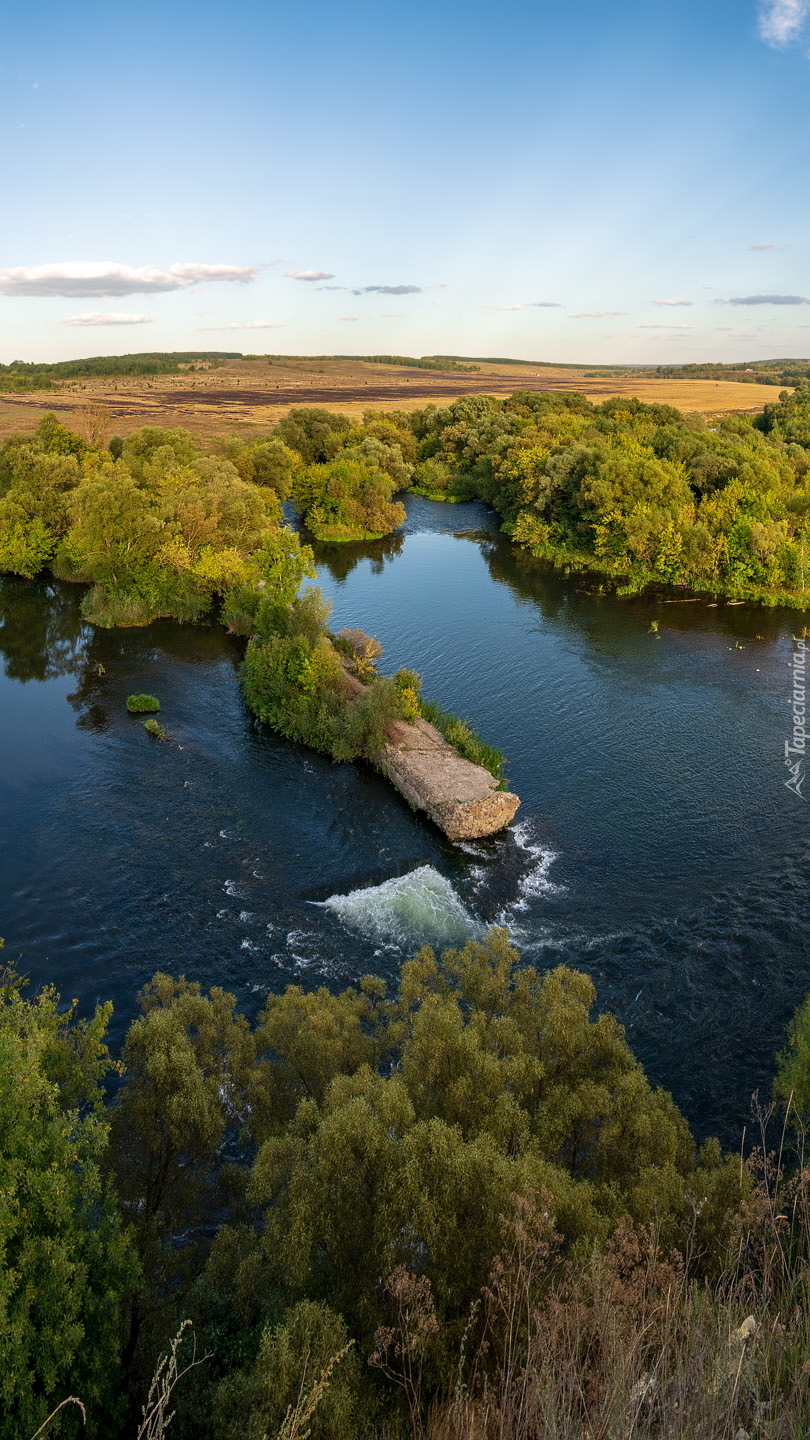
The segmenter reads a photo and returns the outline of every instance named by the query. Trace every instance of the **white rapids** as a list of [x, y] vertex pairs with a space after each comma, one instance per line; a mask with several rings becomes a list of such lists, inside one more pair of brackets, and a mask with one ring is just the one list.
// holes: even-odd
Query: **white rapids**
[[483, 928], [461, 901], [449, 881], [429, 865], [424, 865], [407, 874], [388, 880], [379, 885], [355, 890], [345, 895], [333, 895], [320, 904], [333, 912], [349, 927], [380, 943], [411, 945], [426, 943], [461, 944], [482, 934]]

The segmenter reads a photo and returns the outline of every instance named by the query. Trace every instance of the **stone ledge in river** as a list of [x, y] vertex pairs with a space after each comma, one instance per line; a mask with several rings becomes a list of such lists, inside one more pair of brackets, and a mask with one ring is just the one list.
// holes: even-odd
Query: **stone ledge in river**
[[496, 832], [510, 823], [521, 803], [516, 795], [498, 790], [496, 781], [488, 771], [461, 756], [432, 725], [420, 718], [413, 722], [397, 721], [391, 728], [388, 741], [377, 757], [377, 763], [408, 802], [427, 813], [452, 841], [479, 838]]

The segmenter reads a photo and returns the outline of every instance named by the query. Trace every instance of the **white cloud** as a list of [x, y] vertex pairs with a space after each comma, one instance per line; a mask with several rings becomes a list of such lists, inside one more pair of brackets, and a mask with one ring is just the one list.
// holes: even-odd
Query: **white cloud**
[[776, 295], [758, 294], [745, 297], [732, 297], [726, 302], [718, 302], [739, 306], [777, 305], [786, 306], [806, 305], [810, 304], [809, 298], [793, 295]]
[[115, 313], [90, 312], [62, 318], [61, 323], [74, 326], [85, 326], [130, 325], [152, 323], [152, 317], [144, 314], [136, 314], [120, 312]]
[[258, 270], [250, 267], [188, 263], [172, 265], [167, 271], [151, 266], [133, 267], [115, 262], [62, 262], [40, 266], [0, 268], [0, 294], [15, 296], [90, 298], [121, 296], [138, 293], [154, 293], [185, 289], [209, 281], [249, 283], [257, 278]]
[[350, 315], [344, 315], [340, 317], [340, 320], [346, 322], [351, 322], [356, 321], [360, 318], [358, 316]]
[[169, 275], [178, 278], [181, 283], [189, 285], [215, 281], [226, 282], [249, 283], [258, 278], [258, 269], [254, 267], [247, 267], [223, 265], [210, 265], [198, 263], [173, 264], [169, 269]]
[[410, 284], [401, 284], [397, 285], [368, 285], [358, 289], [352, 290], [351, 294], [358, 295], [370, 293], [375, 293], [389, 295], [400, 295], [418, 293], [422, 293], [421, 287]]
[[628, 312], [577, 312], [567, 318], [573, 318], [577, 319], [582, 318], [611, 318], [625, 315]]
[[284, 322], [259, 320], [240, 322], [232, 322], [222, 325], [209, 325], [202, 327], [198, 327], [200, 331], [224, 331], [284, 328]]
[[680, 300], [668, 298], [653, 301], [655, 305], [660, 306], [677, 308], [682, 307], [691, 307], [695, 303], [690, 300]]
[[752, 251], [774, 251], [779, 248], [776, 244], [768, 242], [770, 243], [758, 243], [750, 245], [748, 249]]
[[810, 9], [810, 0], [762, 0], [759, 17], [759, 35], [767, 43], [775, 47], [783, 47], [798, 39], [806, 18]]
[[530, 308], [562, 308], [559, 302], [552, 302], [542, 301], [540, 302], [529, 302], [511, 305], [486, 305], [482, 308], [493, 311], [521, 311]]
[[695, 329], [694, 325], [687, 324], [673, 325], [642, 323], [639, 328], [643, 328], [657, 330], [664, 330], [670, 332], [674, 332], [691, 331]]
[[313, 270], [302, 270], [298, 271], [288, 271], [284, 272], [286, 278], [292, 278], [296, 280], [314, 282], [334, 278], [333, 273]]

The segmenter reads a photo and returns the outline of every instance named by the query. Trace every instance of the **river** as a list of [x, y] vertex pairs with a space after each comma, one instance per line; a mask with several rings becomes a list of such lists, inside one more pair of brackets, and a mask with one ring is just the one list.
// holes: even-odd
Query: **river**
[[[602, 595], [595, 580], [558, 573], [521, 554], [498, 534], [495, 517], [479, 504], [449, 506], [409, 497], [404, 532], [372, 545], [318, 547], [319, 583], [334, 604], [333, 626], [362, 626], [382, 641], [384, 670], [406, 665], [423, 673], [425, 694], [468, 718], [508, 755], [508, 780], [523, 802], [512, 829], [490, 840], [454, 847], [366, 765], [337, 765], [277, 737], [252, 721], [238, 690], [241, 645], [218, 628], [159, 622], [140, 630], [101, 632], [81, 622], [78, 589], [46, 581], [0, 580], [0, 888], [5, 956], [37, 983], [51, 982], [85, 1009], [97, 999], [113, 999], [115, 1042], [135, 1012], [137, 990], [158, 968], [233, 990], [249, 1011], [285, 983], [343, 985], [370, 971], [391, 977], [420, 943], [457, 944], [492, 923], [506, 925], [525, 958], [540, 967], [569, 963], [594, 977], [600, 1007], [615, 1011], [652, 1080], [671, 1089], [697, 1131], [737, 1145], [753, 1089], [767, 1092], [785, 1022], [810, 986], [807, 933], [810, 904], [807, 803], [784, 787], [795, 613], [681, 600]], [[157, 693], [171, 745], [151, 739], [124, 705], [132, 691]]]

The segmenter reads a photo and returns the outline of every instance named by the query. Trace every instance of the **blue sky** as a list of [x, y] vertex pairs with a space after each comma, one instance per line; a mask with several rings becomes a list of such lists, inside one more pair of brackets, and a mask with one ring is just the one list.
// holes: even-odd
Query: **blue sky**
[[253, 353], [449, 353], [575, 362], [656, 362], [810, 355], [810, 0], [681, 0], [677, 5], [625, 3], [408, 3], [398, 6], [354, 0], [296, 8], [266, 0], [120, 5], [46, 2], [6, 19], [0, 69], [3, 166], [0, 206], [0, 360], [40, 360], [151, 349], [229, 349]]

